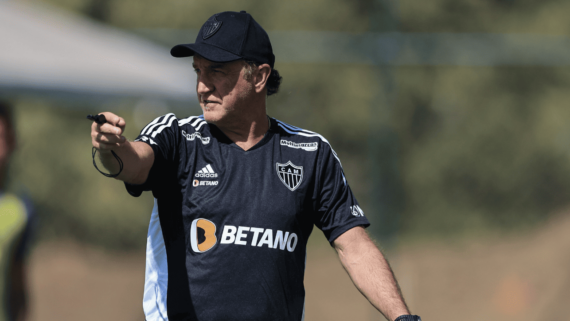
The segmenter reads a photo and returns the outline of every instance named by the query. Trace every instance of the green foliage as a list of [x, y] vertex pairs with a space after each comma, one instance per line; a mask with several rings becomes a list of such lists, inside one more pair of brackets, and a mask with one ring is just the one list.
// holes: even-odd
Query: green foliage
[[206, 19], [216, 13], [224, 11], [238, 11], [245, 10], [253, 15], [257, 21], [268, 30], [326, 30], [352, 32], [365, 31], [368, 23], [366, 19], [358, 19], [359, 15], [363, 13], [355, 3], [347, 0], [317, 0], [309, 1], [293, 0], [289, 1], [267, 0], [252, 0], [232, 1], [228, 0], [206, 1], [166, 0], [161, 1], [143, 0], [123, 0], [119, 1], [99, 0], [41, 0], [81, 13], [90, 13], [94, 6], [103, 6], [108, 14], [103, 19], [96, 17], [109, 23], [124, 28], [170, 28], [199, 29]]
[[[110, 248], [122, 249], [140, 247], [144, 242], [152, 205], [152, 198], [149, 194], [137, 199], [128, 195], [122, 182], [101, 176], [93, 167], [91, 155], [90, 122], [85, 119], [87, 112], [80, 110], [75, 112], [51, 106], [41, 102], [25, 101], [17, 105], [16, 110], [18, 137], [18, 147], [11, 168], [12, 184], [21, 184], [26, 187], [40, 219], [41, 233], [43, 237], [71, 237]], [[135, 128], [127, 128], [127, 137], [134, 138], [138, 132]], [[123, 112], [115, 107], [129, 121], [130, 112]]]
[[570, 21], [566, 18], [570, 8], [570, 2], [558, 0], [471, 0], [438, 0], [430, 1], [398, 0], [399, 7], [401, 30], [407, 32], [455, 32], [478, 33], [527, 33], [568, 34], [570, 30]]
[[[402, 200], [400, 228], [407, 235], [447, 235], [487, 229], [512, 229], [542, 221], [558, 209], [567, 205], [570, 188], [570, 130], [567, 121], [570, 117], [569, 99], [570, 67], [398, 67], [389, 72], [363, 65], [305, 64], [284, 64], [277, 61], [276, 67], [285, 78], [280, 93], [268, 99], [268, 114], [286, 122], [321, 133], [327, 137], [343, 162], [346, 175], [365, 212], [375, 224], [381, 225], [379, 209], [371, 206], [381, 195], [373, 194], [373, 170], [380, 165], [369, 161], [382, 137], [370, 137], [371, 133], [392, 132], [396, 134], [397, 157], [393, 169], [401, 179]], [[152, 202], [149, 192], [139, 199], [129, 196], [121, 183], [101, 176], [91, 165], [89, 122], [83, 118], [87, 112], [61, 108], [42, 102], [23, 99], [16, 104], [20, 145], [12, 169], [13, 178], [27, 186], [42, 218], [43, 234], [49, 236], [67, 236], [113, 248], [126, 249], [143, 245]], [[220, 1], [144, 0], [98, 1], [106, 10], [93, 10], [95, 0], [43, 0], [80, 12], [98, 12], [98, 19], [124, 28], [198, 28], [212, 13], [228, 10], [248, 10], [267, 30], [318, 30], [361, 32], [368, 31], [368, 11], [372, 1], [323, 0], [313, 1]], [[551, 0], [545, 1], [460, 1], [442, 0], [423, 2], [401, 0], [399, 4], [399, 27], [404, 32], [517, 32], [567, 34], [570, 27], [566, 14], [570, 8], [568, 2]], [[129, 139], [135, 137], [141, 125], [132, 114], [134, 103], [118, 102], [100, 108], [113, 110], [127, 119]], [[197, 113], [187, 110], [177, 110], [179, 118]], [[389, 82], [393, 80], [393, 92], [385, 93]]]
[[[570, 187], [569, 147], [559, 143], [561, 138], [570, 137], [565, 125], [557, 117], [565, 118], [570, 112], [565, 103], [570, 97], [565, 89], [570, 83], [569, 68], [514, 67], [510, 68], [456, 68], [426, 68], [420, 72], [411, 68], [401, 71], [402, 82], [398, 112], [404, 150], [403, 161], [407, 195], [406, 226], [411, 231], [429, 230], [433, 232], [460, 233], [467, 229], [488, 228], [510, 228], [540, 221], [568, 202], [566, 198]], [[406, 78], [414, 78], [414, 82], [405, 82]]]
[[[377, 0], [315, 0], [311, 1], [291, 0], [287, 1], [271, 0], [246, 0], [234, 1], [226, 0], [204, 1], [172, 0], [155, 1], [146, 0], [36, 0], [56, 5], [123, 28], [166, 28], [199, 29], [206, 18], [217, 12], [245, 10], [253, 14], [257, 21], [268, 30], [321, 30], [347, 32], [365, 32], [370, 30], [369, 15]], [[507, 0], [439, 0], [427, 1], [405, 0], [385, 0], [396, 4], [397, 22], [400, 31], [409, 32], [456, 32], [479, 33], [540, 33], [569, 35], [570, 29], [570, 20], [566, 18], [570, 8], [570, 2], [559, 0], [525, 0], [521, 1]]]

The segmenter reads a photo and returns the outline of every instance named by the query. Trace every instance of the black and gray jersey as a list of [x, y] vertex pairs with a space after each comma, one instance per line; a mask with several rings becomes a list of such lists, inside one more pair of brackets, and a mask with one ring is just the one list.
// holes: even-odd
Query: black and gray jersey
[[323, 232], [330, 243], [352, 227], [370, 225], [348, 185], [339, 158], [326, 139], [318, 134], [292, 126], [272, 118], [270, 129], [254, 147], [246, 151], [238, 146], [213, 124], [209, 124], [200, 116], [179, 119], [171, 113], [154, 120], [143, 129], [136, 140], [149, 144], [154, 152], [154, 162], [147, 180], [143, 185], [125, 185], [132, 196], [138, 196], [144, 191], [152, 191], [155, 203], [148, 234], [145, 292], [143, 304], [147, 320], [302, 320], [304, 316], [304, 303], [305, 293], [303, 285], [306, 257], [306, 245], [314, 224]]

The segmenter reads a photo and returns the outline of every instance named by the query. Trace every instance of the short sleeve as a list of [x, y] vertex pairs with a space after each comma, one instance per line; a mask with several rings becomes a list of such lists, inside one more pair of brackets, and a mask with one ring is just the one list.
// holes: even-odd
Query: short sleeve
[[139, 197], [143, 191], [148, 191], [153, 189], [156, 185], [160, 183], [160, 178], [164, 177], [165, 171], [171, 165], [178, 160], [177, 149], [179, 142], [178, 118], [172, 113], [170, 113], [155, 119], [142, 129], [139, 135], [135, 140], [146, 143], [153, 149], [154, 155], [154, 162], [146, 182], [140, 185], [136, 185], [125, 183], [127, 191], [133, 196]]
[[317, 171], [316, 195], [315, 224], [318, 228], [322, 230], [330, 243], [345, 232], [354, 227], [359, 226], [368, 227], [370, 224], [359, 205], [348, 184], [344, 175], [341, 163], [336, 154], [328, 144], [322, 144], [322, 148]]

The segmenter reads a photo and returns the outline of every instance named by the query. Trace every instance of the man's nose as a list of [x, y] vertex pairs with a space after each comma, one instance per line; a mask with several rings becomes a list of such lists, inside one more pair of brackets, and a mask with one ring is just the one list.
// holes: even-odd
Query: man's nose
[[209, 93], [213, 91], [214, 91], [214, 86], [208, 81], [202, 77], [200, 77], [197, 82], [197, 94], [202, 95]]

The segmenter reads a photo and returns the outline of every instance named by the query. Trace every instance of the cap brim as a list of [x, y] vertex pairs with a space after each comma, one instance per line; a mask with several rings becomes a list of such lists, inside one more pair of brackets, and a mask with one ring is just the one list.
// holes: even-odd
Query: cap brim
[[203, 57], [208, 60], [215, 62], [228, 62], [238, 60], [243, 58], [239, 56], [224, 50], [217, 47], [205, 44], [195, 44], [181, 44], [176, 46], [171, 49], [171, 55], [174, 57], [186, 57], [193, 56], [197, 54]]

